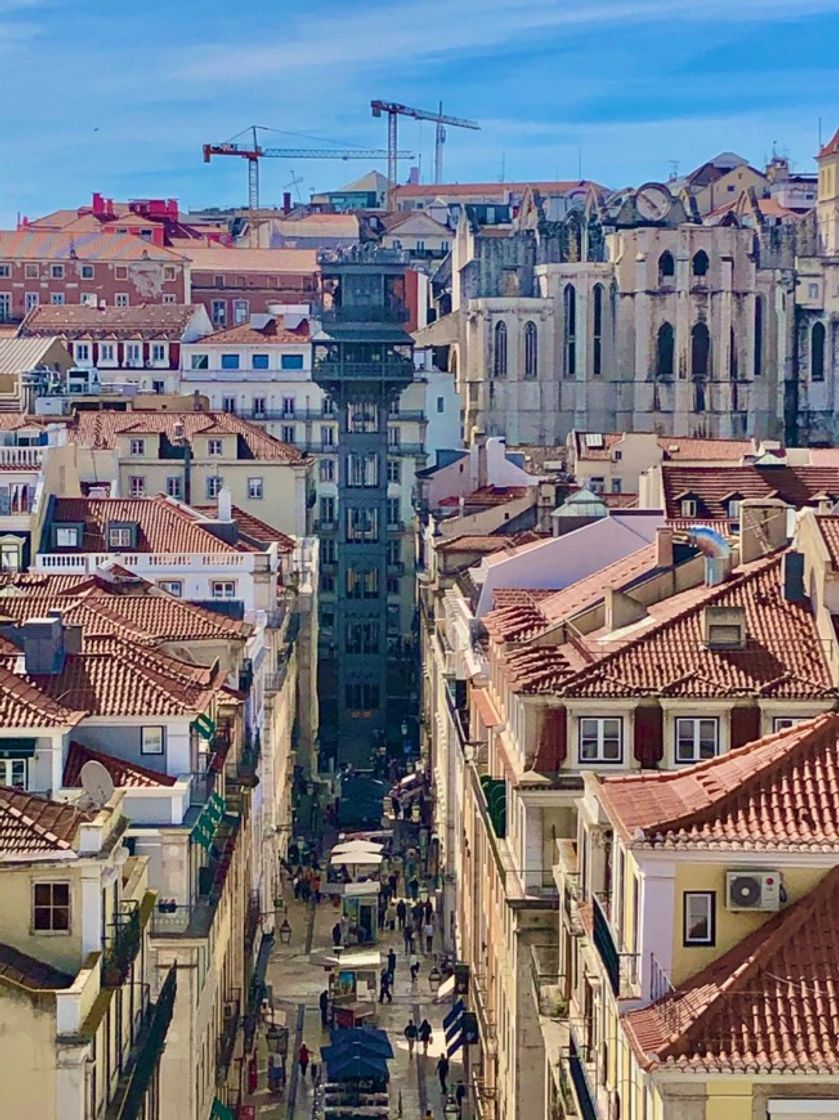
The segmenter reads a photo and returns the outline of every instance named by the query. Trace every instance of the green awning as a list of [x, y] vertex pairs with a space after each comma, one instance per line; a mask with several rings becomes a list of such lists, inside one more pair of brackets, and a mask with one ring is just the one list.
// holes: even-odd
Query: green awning
[[210, 740], [215, 736], [216, 724], [207, 716], [202, 714], [197, 716], [191, 725], [205, 740]]
[[0, 758], [7, 759], [30, 758], [34, 756], [37, 742], [36, 738], [13, 738], [0, 738]]
[[223, 1104], [216, 1098], [214, 1098], [210, 1116], [212, 1120], [235, 1120], [234, 1111], [229, 1107]]

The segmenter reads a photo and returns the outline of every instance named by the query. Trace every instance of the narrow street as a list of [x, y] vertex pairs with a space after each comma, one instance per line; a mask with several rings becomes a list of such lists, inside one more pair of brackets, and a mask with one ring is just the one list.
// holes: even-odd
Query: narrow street
[[[265, 980], [273, 996], [277, 1020], [289, 1028], [288, 1080], [283, 1098], [272, 1095], [267, 1088], [267, 1052], [262, 1032], [259, 1041], [259, 1087], [247, 1100], [263, 1120], [306, 1120], [313, 1116], [315, 1092], [310, 1070], [305, 1080], [301, 1078], [296, 1059], [300, 1044], [305, 1041], [316, 1064], [320, 1065], [320, 1047], [329, 1043], [329, 1032], [320, 1025], [319, 997], [326, 984], [326, 970], [309, 960], [312, 953], [332, 951], [331, 931], [337, 912], [326, 898], [317, 906], [292, 900], [286, 905], [292, 935], [288, 945], [274, 944]], [[402, 936], [399, 930], [382, 932], [376, 948], [385, 956], [391, 945], [398, 955], [392, 1003], [376, 1004], [378, 1026], [387, 1031], [396, 1057], [391, 1063], [390, 1114], [410, 1120], [421, 1120], [429, 1107], [435, 1120], [442, 1120], [444, 1101], [436, 1071], [436, 1063], [445, 1046], [442, 1020], [451, 1003], [435, 1004], [428, 980], [434, 957], [420, 955], [422, 966], [417, 984], [412, 986]], [[426, 1017], [434, 1030], [427, 1057], [421, 1054], [421, 1045], [410, 1058], [403, 1030], [410, 1016], [417, 1025]], [[463, 1073], [462, 1050], [451, 1059], [449, 1086], [452, 1093]]]

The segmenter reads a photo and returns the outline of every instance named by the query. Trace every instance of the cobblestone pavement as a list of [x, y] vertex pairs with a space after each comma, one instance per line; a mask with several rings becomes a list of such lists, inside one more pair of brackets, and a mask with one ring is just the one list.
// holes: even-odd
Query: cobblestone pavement
[[[267, 969], [266, 981], [272, 990], [278, 1020], [289, 1027], [288, 1079], [284, 1096], [280, 1100], [267, 1091], [267, 1051], [261, 1030], [259, 1041], [259, 1086], [257, 1092], [245, 1099], [255, 1107], [257, 1120], [310, 1120], [313, 1114], [314, 1087], [310, 1076], [301, 1079], [295, 1057], [303, 1040], [320, 1065], [320, 1046], [329, 1043], [328, 1032], [320, 1026], [319, 997], [327, 981], [324, 970], [310, 961], [310, 952], [331, 951], [331, 931], [337, 912], [327, 899], [316, 906], [291, 900], [288, 905], [288, 919], [292, 928], [290, 945], [275, 944]], [[388, 1031], [396, 1058], [389, 1063], [391, 1075], [391, 1115], [409, 1120], [421, 1120], [429, 1106], [435, 1119], [442, 1120], [444, 1100], [435, 1067], [444, 1046], [442, 1019], [451, 1004], [434, 1005], [427, 977], [434, 961], [421, 955], [422, 966], [417, 984], [412, 987], [401, 933], [382, 930], [377, 948], [385, 955], [391, 944], [398, 955], [392, 1003], [376, 1004], [378, 1025]], [[411, 1015], [417, 1024], [427, 1017], [433, 1028], [433, 1039], [426, 1057], [417, 1052], [410, 1058], [402, 1030]], [[451, 1060], [449, 1084], [455, 1087], [463, 1071], [461, 1054]]]

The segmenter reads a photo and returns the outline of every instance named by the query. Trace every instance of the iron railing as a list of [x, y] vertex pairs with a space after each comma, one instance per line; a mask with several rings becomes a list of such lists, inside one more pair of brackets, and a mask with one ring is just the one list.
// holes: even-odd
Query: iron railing
[[570, 1075], [579, 1109], [578, 1114], [585, 1120], [599, 1120], [598, 1112], [593, 1094], [589, 1086], [583, 1060], [572, 1037], [570, 1041], [568, 1062]]
[[125, 1068], [117, 1083], [116, 1089], [105, 1115], [105, 1120], [139, 1120], [144, 1114], [146, 1096], [157, 1071], [171, 1020], [177, 991], [177, 969], [172, 965], [164, 981], [155, 1004], [151, 1006], [133, 1047]]
[[349, 304], [327, 308], [321, 307], [317, 312], [322, 324], [339, 323], [400, 323], [407, 322], [410, 316], [409, 309], [397, 303], [386, 306], [367, 304]]
[[639, 958], [637, 954], [621, 952], [615, 939], [609, 919], [610, 896], [603, 891], [593, 894], [593, 942], [604, 966], [613, 994], [620, 999], [636, 994], [639, 979], [638, 970]]
[[127, 979], [133, 962], [140, 948], [142, 934], [138, 907], [134, 905], [130, 910], [116, 913], [112, 936], [104, 951], [101, 969], [101, 982], [104, 987], [113, 988], [121, 986]]
[[236, 1043], [236, 1039], [239, 1029], [241, 1014], [241, 994], [240, 989], [234, 989], [225, 1003], [223, 1015], [223, 1020], [216, 1047], [216, 1083], [219, 1087], [226, 1082]]

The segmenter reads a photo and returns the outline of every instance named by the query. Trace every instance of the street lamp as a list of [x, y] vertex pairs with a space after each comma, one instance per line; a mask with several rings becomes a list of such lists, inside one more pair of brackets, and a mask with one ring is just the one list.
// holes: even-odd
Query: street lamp
[[429, 973], [428, 978], [429, 987], [432, 994], [436, 995], [442, 981], [442, 975], [435, 961], [435, 963]]
[[292, 928], [286, 917], [280, 926], [279, 931], [280, 940], [282, 944], [287, 945], [290, 943]]

